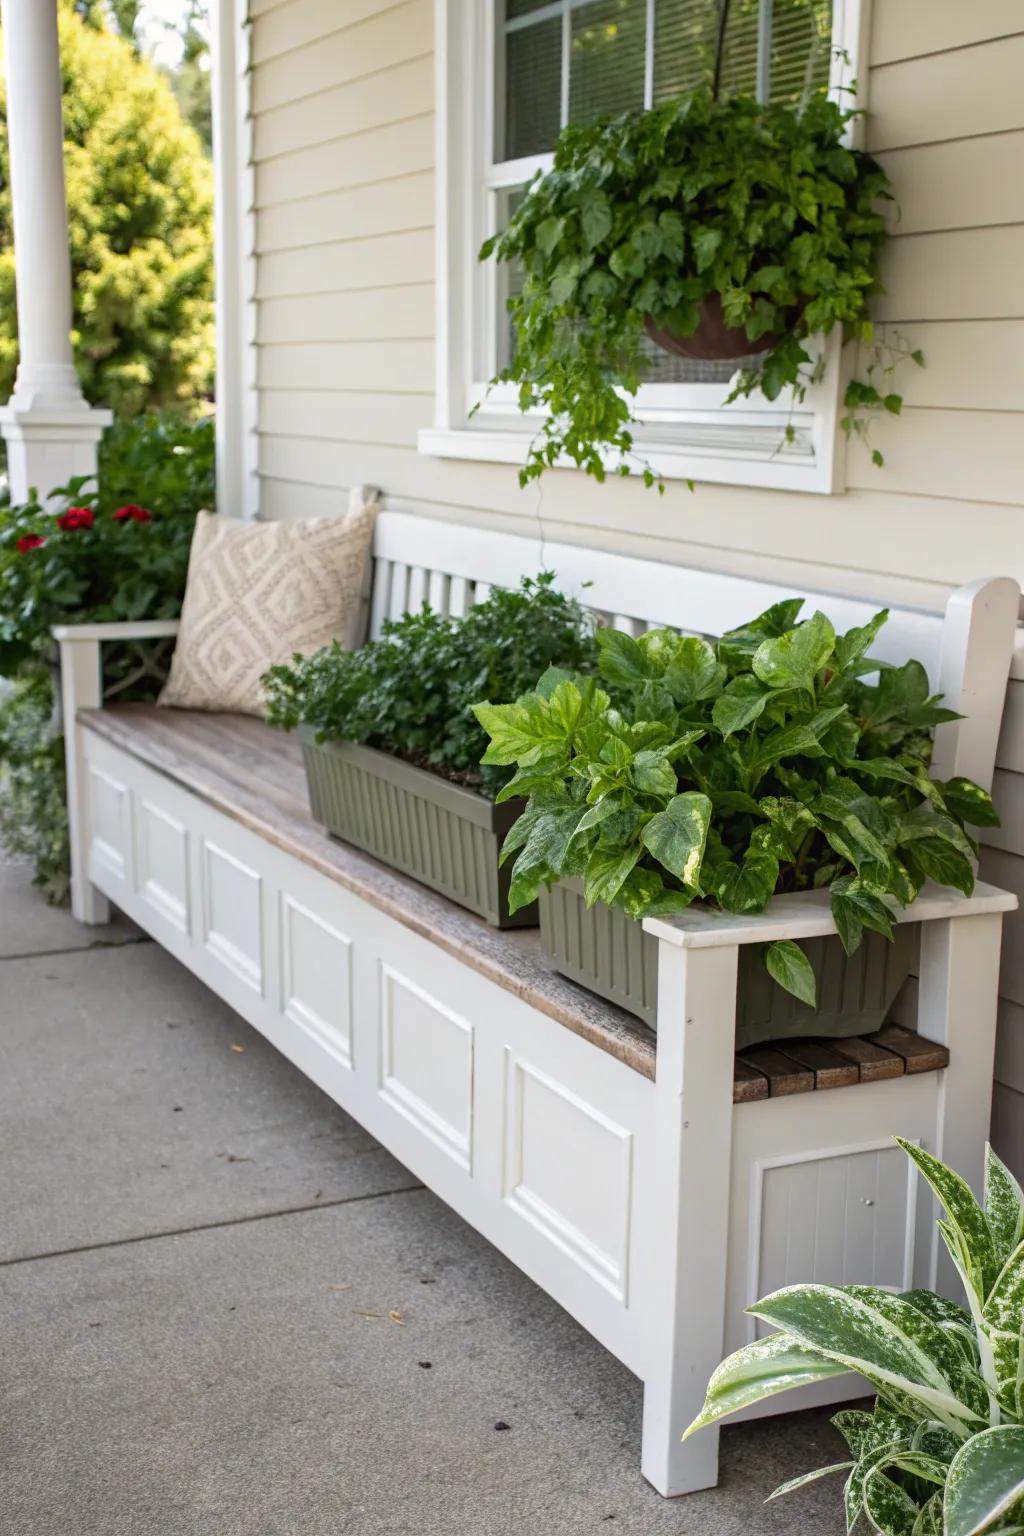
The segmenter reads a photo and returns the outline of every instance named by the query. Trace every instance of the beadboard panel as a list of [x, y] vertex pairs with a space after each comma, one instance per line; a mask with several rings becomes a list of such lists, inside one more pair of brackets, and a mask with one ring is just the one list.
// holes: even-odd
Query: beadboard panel
[[[1024, 68], [1024, 37], [1018, 20], [1017, 35], [980, 44], [964, 51], [928, 53], [928, 30], [921, 30], [919, 57], [871, 69], [869, 90], [870, 112], [867, 123], [867, 146], [874, 151], [942, 141], [1024, 128], [1024, 94], [1019, 87]], [[945, 5], [933, 9], [964, 9]]]
[[997, 764], [1000, 768], [1024, 774], [1024, 681], [1015, 680], [1008, 684], [1007, 699], [997, 751]]
[[1014, 1089], [1020, 1093], [1024, 1093], [1024, 1007], [1001, 998], [999, 1008], [999, 1016], [995, 1072], [996, 1081]]
[[1021, 318], [1024, 314], [1024, 285], [1019, 278], [1024, 265], [1024, 226], [930, 233], [893, 239], [886, 247], [881, 271], [885, 289], [872, 304], [877, 321], [908, 324], [912, 321]]
[[386, 72], [385, 90], [378, 75], [339, 85], [311, 97], [300, 96], [272, 111], [262, 111], [254, 119], [254, 157], [256, 162], [366, 131], [433, 110], [433, 61], [430, 55], [403, 63]]
[[408, 441], [409, 436], [430, 422], [434, 400], [428, 390], [418, 394], [379, 396], [362, 391], [344, 393], [328, 391], [263, 390], [260, 396], [259, 429], [262, 433], [297, 439], [318, 439], [395, 445]]
[[387, 10], [395, 0], [288, 0], [261, 16], [258, 6], [251, 7], [254, 18], [259, 18], [253, 28], [252, 61], [254, 65], [263, 64], [278, 55], [294, 51], [338, 31], [349, 28]]
[[329, 194], [322, 197], [262, 210], [257, 221], [257, 253], [322, 244], [326, 242], [427, 227], [433, 223], [433, 175], [427, 172], [408, 175], [402, 174], [393, 179]]
[[275, 157], [256, 165], [255, 184], [256, 207], [293, 203], [302, 199], [373, 182], [394, 174], [394, 168], [399, 165], [404, 173], [433, 169], [433, 121], [431, 113], [424, 113], [388, 125]]
[[1000, 978], [1000, 998], [1024, 1008], [1024, 856], [1006, 851], [983, 846], [979, 863], [979, 874], [984, 881], [1015, 892], [1020, 897], [1022, 905], [1014, 912], [1007, 913], [1004, 918], [1004, 937]]
[[258, 351], [258, 386], [279, 389], [360, 389], [399, 393], [429, 391], [433, 385], [433, 345], [426, 341], [382, 341], [272, 346], [265, 344]]
[[318, 41], [256, 66], [252, 76], [252, 108], [255, 116], [285, 104], [332, 89], [345, 82], [379, 74], [396, 65], [430, 53], [433, 45], [433, 9], [431, 0], [410, 0], [341, 30], [335, 31]]
[[886, 151], [878, 157], [900, 194], [888, 211], [889, 228], [894, 237], [924, 232], [998, 225], [1024, 221], [1024, 132], [1012, 132]]
[[400, 287], [364, 290], [355, 293], [329, 294], [259, 300], [257, 340], [266, 343], [294, 343], [347, 341], [351, 340], [430, 339], [434, 332], [433, 286], [427, 283]]
[[997, 1082], [994, 1089], [992, 1127], [992, 1143], [997, 1153], [1020, 1177], [1024, 1176], [1024, 1095]]
[[933, 0], [886, 0], [873, 8], [870, 44], [871, 66], [914, 58], [918, 55], [962, 48], [1019, 32], [1021, 28], [1021, 8], [1018, 0], [986, 0], [980, 4], [937, 3]]
[[433, 230], [429, 228], [313, 246], [300, 250], [264, 254], [257, 261], [257, 298], [262, 299], [402, 286], [414, 281], [432, 282], [434, 274], [434, 253]]

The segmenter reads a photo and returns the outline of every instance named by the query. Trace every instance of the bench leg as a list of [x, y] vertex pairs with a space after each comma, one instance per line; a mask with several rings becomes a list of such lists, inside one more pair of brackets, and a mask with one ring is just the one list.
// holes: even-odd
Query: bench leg
[[660, 941], [655, 1151], [652, 1174], [639, 1192], [645, 1237], [641, 1261], [649, 1268], [645, 1299], [650, 1364], [645, 1379], [641, 1472], [663, 1496], [672, 1496], [716, 1485], [718, 1476], [718, 1428], [706, 1429], [682, 1444], [681, 1435], [703, 1405], [707, 1381], [723, 1355], [732, 1127], [737, 947], [685, 949]]
[[77, 711], [81, 708], [96, 708], [102, 703], [102, 669], [100, 644], [97, 640], [75, 639], [60, 641], [61, 703], [65, 743], [67, 799], [69, 822], [71, 866], [71, 906], [74, 917], [84, 924], [97, 925], [109, 922], [110, 909], [106, 898], [88, 880], [89, 823], [87, 797], [88, 774], [83, 752], [82, 733], [77, 723]]

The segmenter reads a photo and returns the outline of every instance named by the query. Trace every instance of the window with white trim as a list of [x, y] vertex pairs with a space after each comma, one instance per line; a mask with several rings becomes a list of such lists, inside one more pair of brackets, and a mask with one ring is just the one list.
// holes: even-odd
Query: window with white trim
[[[799, 100], [806, 92], [835, 88], [854, 79], [862, 0], [438, 0], [438, 351], [436, 424], [420, 434], [420, 450], [443, 456], [521, 463], [539, 419], [519, 415], [514, 388], [487, 383], [509, 360], [513, 337], [506, 305], [516, 273], [475, 259], [483, 239], [505, 224], [531, 177], [551, 165], [553, 145], [562, 126], [660, 102], [717, 79], [722, 92], [746, 91], [769, 101]], [[837, 476], [838, 338], [829, 338], [825, 374], [800, 405], [756, 397], [724, 407], [736, 363], [700, 362], [675, 357], [650, 344], [649, 370], [634, 407], [642, 424], [635, 436], [647, 459], [665, 476], [830, 492]], [[729, 5], [724, 33], [718, 27], [721, 4]]]

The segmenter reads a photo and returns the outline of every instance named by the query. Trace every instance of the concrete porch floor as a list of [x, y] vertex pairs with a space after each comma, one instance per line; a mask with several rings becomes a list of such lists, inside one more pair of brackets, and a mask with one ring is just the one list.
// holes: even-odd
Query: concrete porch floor
[[44, 905], [22, 869], [0, 868], [0, 1356], [4, 1360], [0, 1430], [0, 1529], [14, 1536], [550, 1536], [773, 1536], [842, 1536], [840, 1482], [828, 1479], [774, 1505], [762, 1501], [781, 1480], [846, 1454], [823, 1412], [725, 1429], [718, 1490], [665, 1502], [639, 1476], [641, 1384], [164, 951], [121, 930], [88, 931]]

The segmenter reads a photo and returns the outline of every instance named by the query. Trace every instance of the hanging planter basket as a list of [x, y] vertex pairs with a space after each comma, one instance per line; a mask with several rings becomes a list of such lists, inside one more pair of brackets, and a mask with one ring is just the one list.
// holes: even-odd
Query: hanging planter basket
[[717, 293], [711, 293], [700, 304], [698, 325], [690, 335], [682, 336], [656, 326], [650, 315], [644, 321], [647, 336], [658, 346], [669, 353], [693, 360], [716, 361], [743, 360], [757, 355], [775, 346], [785, 333], [768, 333], [751, 342], [743, 327], [729, 326], [726, 322], [720, 297]]

